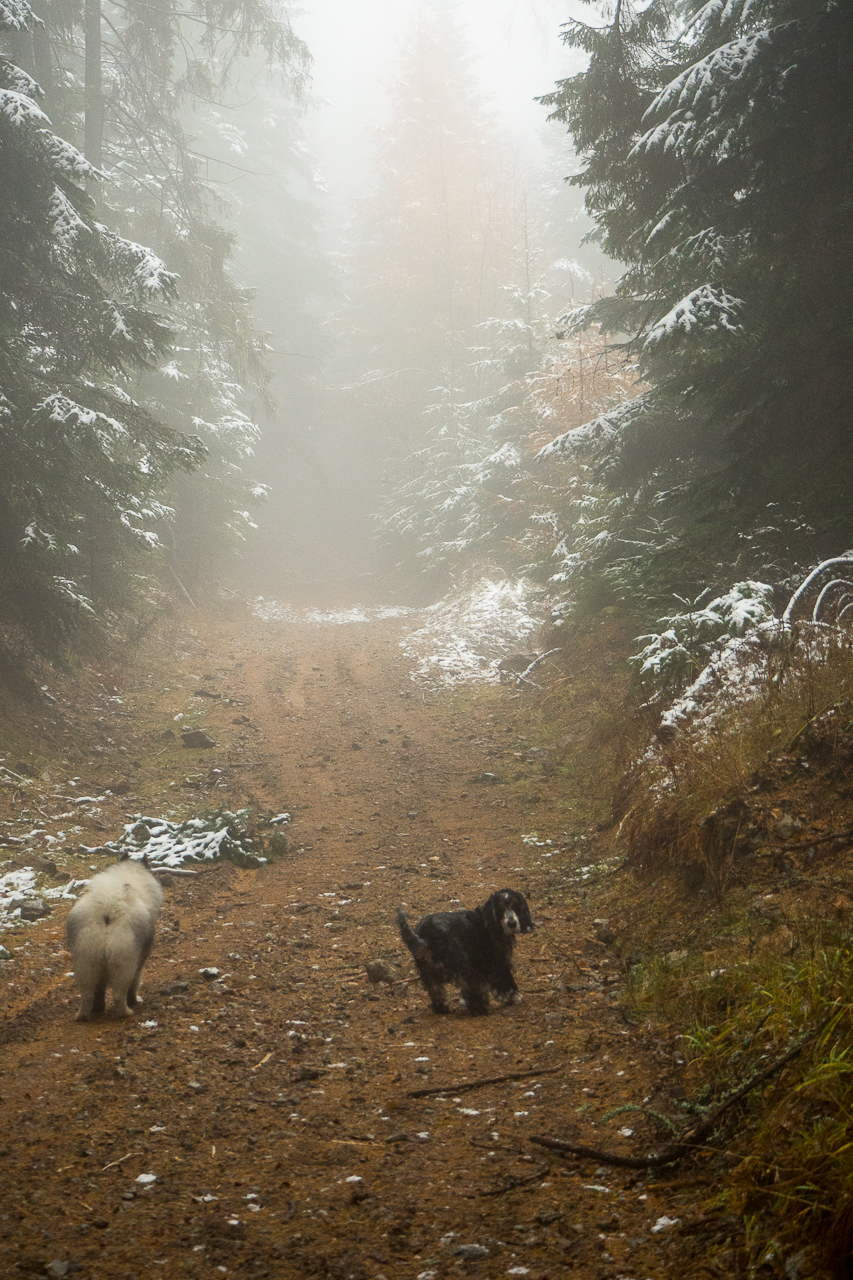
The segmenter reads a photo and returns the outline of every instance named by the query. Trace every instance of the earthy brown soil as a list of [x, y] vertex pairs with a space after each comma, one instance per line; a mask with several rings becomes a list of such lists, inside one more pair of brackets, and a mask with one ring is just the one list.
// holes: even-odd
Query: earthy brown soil
[[[63, 941], [64, 905], [48, 920], [5, 934], [14, 959], [2, 962], [0, 1276], [153, 1277], [496, 1277], [650, 1277], [735, 1274], [723, 1223], [690, 1217], [693, 1172], [647, 1175], [554, 1156], [529, 1142], [534, 1135], [568, 1136], [627, 1153], [649, 1151], [660, 1140], [636, 1113], [601, 1119], [621, 1104], [660, 1103], [674, 1085], [679, 1065], [619, 1013], [618, 981], [594, 932], [581, 866], [594, 860], [586, 831], [572, 831], [566, 798], [529, 747], [523, 702], [510, 689], [424, 693], [412, 684], [398, 649], [403, 620], [348, 625], [269, 623], [238, 616], [173, 628], [119, 673], [101, 673], [32, 716], [41, 741], [33, 782], [2, 794], [6, 822], [41, 814], [47, 834], [62, 827], [72, 777], [80, 794], [125, 791], [81, 808], [84, 845], [116, 837], [129, 816], [202, 813], [220, 805], [294, 815], [288, 856], [254, 871], [222, 863], [172, 885], [143, 985], [144, 1005], [132, 1020], [80, 1024]], [[518, 944], [516, 970], [524, 1002], [480, 1018], [433, 1015], [395, 931], [394, 910], [402, 904], [413, 914], [480, 902], [505, 884], [528, 892], [537, 930]], [[180, 714], [216, 739], [212, 750], [188, 751], [167, 734]], [[379, 959], [393, 966], [394, 982], [370, 984], [364, 963]], [[698, 1239], [719, 1265], [692, 1269], [688, 1258]], [[105, 864], [86, 854], [77, 857], [76, 870]], [[222, 971], [218, 983], [200, 976], [207, 965]], [[533, 830], [552, 847], [523, 843]]]

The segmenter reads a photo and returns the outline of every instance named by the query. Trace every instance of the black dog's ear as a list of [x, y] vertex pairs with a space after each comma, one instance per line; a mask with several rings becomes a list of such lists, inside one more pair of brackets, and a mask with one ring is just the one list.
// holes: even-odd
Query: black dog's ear
[[499, 923], [502, 899], [499, 891], [492, 894], [488, 899], [484, 905], [484, 909], [488, 912], [492, 922], [495, 924]]

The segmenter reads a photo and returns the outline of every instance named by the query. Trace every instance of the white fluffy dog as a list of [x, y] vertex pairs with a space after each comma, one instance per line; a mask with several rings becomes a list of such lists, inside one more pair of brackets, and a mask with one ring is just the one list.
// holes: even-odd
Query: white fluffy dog
[[162, 888], [151, 872], [146, 861], [126, 858], [92, 878], [86, 891], [69, 913], [66, 925], [67, 944], [73, 960], [74, 975], [81, 994], [81, 1002], [76, 1021], [88, 1021], [95, 1015], [104, 1013], [107, 985], [112, 991], [114, 1017], [127, 1018], [138, 1002], [137, 993], [142, 969], [150, 953], [163, 897]]

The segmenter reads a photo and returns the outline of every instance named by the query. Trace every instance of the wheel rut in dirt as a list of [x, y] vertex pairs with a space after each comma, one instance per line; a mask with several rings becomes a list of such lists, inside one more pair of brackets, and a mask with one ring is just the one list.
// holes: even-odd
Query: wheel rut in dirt
[[[173, 881], [142, 989], [145, 1003], [132, 1020], [76, 1025], [59, 915], [32, 928], [26, 949], [1, 975], [8, 997], [0, 1035], [6, 1177], [0, 1195], [0, 1275], [75, 1275], [86, 1278], [216, 1275], [369, 1278], [580, 1274], [605, 1277], [669, 1274], [670, 1236], [650, 1229], [672, 1202], [666, 1186], [542, 1153], [529, 1136], [572, 1131], [579, 1121], [651, 1095], [663, 1072], [650, 1049], [633, 1036], [590, 964], [597, 945], [568, 867], [557, 874], [545, 851], [521, 840], [533, 825], [557, 836], [567, 820], [557, 785], [529, 762], [522, 747], [524, 709], [505, 693], [425, 692], [413, 685], [400, 653], [400, 621], [354, 626], [218, 621], [198, 632], [157, 703], [162, 712], [191, 666], [217, 672], [230, 697], [205, 704], [205, 722], [219, 745], [196, 762], [217, 779], [207, 799], [293, 814], [288, 856], [254, 871], [220, 861], [193, 880]], [[537, 930], [516, 949], [516, 973], [525, 1001], [482, 1018], [433, 1015], [393, 924], [398, 905], [416, 914], [476, 905], [504, 884], [529, 893]], [[624, 1144], [624, 1117], [599, 1124], [602, 1145]], [[364, 971], [371, 959], [389, 965], [392, 982], [370, 983]], [[162, 808], [175, 802], [174, 770], [161, 771]], [[137, 689], [130, 673], [121, 696], [133, 708]]]

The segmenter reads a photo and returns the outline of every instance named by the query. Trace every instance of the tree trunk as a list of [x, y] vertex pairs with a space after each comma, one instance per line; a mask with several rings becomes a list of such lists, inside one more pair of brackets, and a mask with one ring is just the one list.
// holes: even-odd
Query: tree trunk
[[53, 63], [48, 24], [48, 7], [44, 0], [39, 0], [31, 5], [34, 17], [39, 20], [32, 24], [32, 72], [45, 96], [44, 104], [49, 114], [52, 110], [54, 85]]
[[104, 114], [102, 76], [101, 21], [101, 0], [85, 0], [84, 23], [85, 51], [85, 139], [84, 143], [86, 158], [96, 167], [100, 168], [102, 164], [102, 145]]

